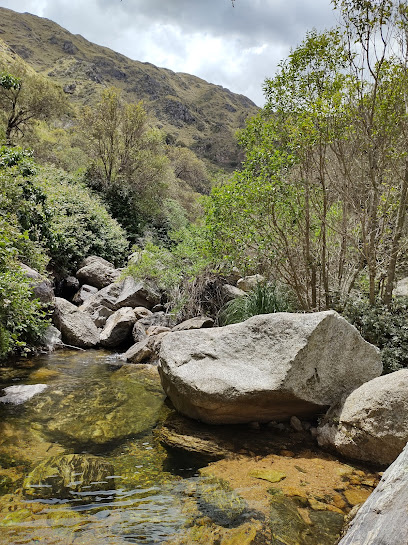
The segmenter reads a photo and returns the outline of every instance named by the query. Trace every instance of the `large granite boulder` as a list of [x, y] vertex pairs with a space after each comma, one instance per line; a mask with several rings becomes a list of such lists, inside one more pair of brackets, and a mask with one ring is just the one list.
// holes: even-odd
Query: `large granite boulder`
[[143, 281], [136, 281], [131, 277], [127, 277], [117, 282], [113, 283], [100, 290], [86, 299], [84, 303], [79, 308], [83, 311], [92, 315], [96, 309], [102, 306], [115, 311], [124, 307], [142, 307], [151, 308], [160, 301], [160, 295], [155, 287]]
[[162, 339], [159, 369], [164, 389], [178, 411], [186, 415], [208, 423], [229, 423], [281, 421], [287, 420], [294, 416], [309, 416], [324, 412], [326, 408], [335, 402], [346, 392], [350, 392], [365, 382], [381, 374], [382, 366], [378, 349], [364, 341], [356, 329], [334, 311], [310, 314], [280, 313], [255, 316], [244, 322], [218, 328], [173, 332]]
[[129, 335], [130, 338], [133, 325], [135, 324], [136, 318], [134, 311], [131, 307], [123, 307], [115, 312], [107, 319], [106, 324], [100, 335], [100, 342], [102, 346], [109, 347], [114, 347], [118, 346], [124, 342]]
[[241, 278], [237, 281], [237, 288], [245, 292], [249, 292], [253, 290], [260, 284], [264, 284], [266, 280], [265, 277], [259, 274], [255, 274], [255, 275], [248, 276]]
[[71, 345], [83, 348], [88, 348], [96, 346], [99, 342], [99, 332], [89, 315], [79, 310], [75, 305], [64, 299], [57, 297], [55, 300], [55, 309], [53, 317], [54, 324], [62, 332], [62, 339], [65, 344]]
[[172, 328], [172, 331], [176, 331], [196, 329], [206, 328], [213, 327], [215, 321], [211, 318], [203, 316], [199, 317], [195, 317], [182, 322]]
[[104, 260], [100, 258], [91, 261], [86, 265], [79, 269], [76, 274], [77, 278], [83, 283], [96, 287], [100, 289], [105, 287], [112, 283], [119, 278], [121, 272], [114, 268]]
[[406, 545], [408, 533], [408, 518], [407, 514], [408, 496], [408, 444], [398, 457], [385, 472], [378, 486], [360, 509], [351, 523], [345, 536], [340, 540], [339, 545]]
[[350, 394], [344, 401], [331, 409], [328, 413], [318, 429], [318, 441], [320, 445], [334, 448], [344, 456], [383, 465], [387, 465], [393, 462], [403, 449], [408, 440], [408, 370], [404, 369], [387, 375], [376, 378], [364, 384]]
[[30, 286], [33, 292], [33, 296], [41, 301], [41, 303], [48, 304], [54, 302], [54, 293], [53, 289], [52, 284], [47, 278], [43, 276], [35, 270], [31, 268], [24, 264], [20, 263], [20, 267], [30, 283]]

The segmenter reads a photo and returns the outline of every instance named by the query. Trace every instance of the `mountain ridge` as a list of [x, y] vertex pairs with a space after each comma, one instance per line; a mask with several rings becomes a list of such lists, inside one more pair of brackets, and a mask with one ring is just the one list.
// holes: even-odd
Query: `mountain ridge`
[[124, 99], [129, 102], [143, 100], [146, 108], [157, 121], [157, 125], [165, 132], [167, 143], [189, 147], [200, 156], [223, 168], [236, 168], [243, 158], [234, 137], [235, 131], [245, 126], [245, 120], [256, 114], [259, 109], [249, 98], [190, 74], [158, 67], [149, 62], [136, 61], [106, 47], [95, 44], [78, 34], [73, 34], [51, 20], [27, 13], [21, 14], [6, 8], [0, 8], [0, 38], [38, 72], [49, 77], [62, 86], [71, 101], [80, 105], [95, 102], [99, 96], [102, 89], [113, 85], [121, 90]]

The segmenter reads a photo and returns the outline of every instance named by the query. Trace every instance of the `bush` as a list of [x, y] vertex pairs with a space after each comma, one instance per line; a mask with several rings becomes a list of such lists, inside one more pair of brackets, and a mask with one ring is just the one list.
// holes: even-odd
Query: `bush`
[[24, 273], [16, 267], [16, 268], [6, 271], [0, 272], [0, 361], [12, 354], [27, 354], [31, 349], [30, 347], [39, 343], [45, 330], [49, 324], [45, 307], [40, 303], [38, 299], [33, 299], [32, 291], [30, 287], [29, 282]]
[[46, 195], [47, 205], [50, 212], [48, 220], [49, 225], [49, 236], [44, 240], [52, 260], [52, 265], [57, 272], [65, 273], [75, 270], [82, 259], [87, 256], [93, 254], [100, 256], [118, 265], [122, 263], [128, 251], [128, 244], [124, 231], [110, 215], [100, 199], [96, 196], [79, 180], [61, 170], [51, 167], [47, 167], [40, 170], [34, 180], [34, 185]]
[[289, 312], [293, 310], [293, 304], [289, 295], [282, 287], [276, 284], [264, 283], [258, 283], [255, 288], [245, 295], [229, 301], [222, 309], [219, 316], [219, 321], [221, 325], [225, 325], [242, 322], [251, 317], [256, 315], [280, 312]]
[[394, 298], [389, 308], [377, 300], [376, 305], [370, 305], [367, 299], [350, 298], [341, 308], [336, 309], [351, 323], [357, 328], [365, 340], [379, 347], [381, 351], [382, 362], [384, 367], [383, 374], [393, 372], [403, 368], [408, 368], [408, 325], [407, 321], [408, 305], [408, 297]]

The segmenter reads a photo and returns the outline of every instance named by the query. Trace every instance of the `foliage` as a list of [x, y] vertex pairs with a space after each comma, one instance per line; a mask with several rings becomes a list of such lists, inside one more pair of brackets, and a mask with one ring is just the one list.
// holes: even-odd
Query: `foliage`
[[187, 182], [194, 191], [204, 194], [208, 194], [210, 189], [210, 179], [205, 164], [190, 149], [183, 147], [169, 147], [167, 153], [171, 163], [176, 178]]
[[62, 90], [42, 76], [30, 69], [21, 59], [3, 56], [0, 59], [0, 95], [0, 112], [3, 118], [5, 129], [5, 140], [8, 145], [12, 145], [12, 140], [20, 135], [24, 136], [24, 131], [32, 126], [36, 120], [48, 120], [60, 114], [67, 108]]
[[29, 282], [22, 271], [17, 268], [12, 268], [5, 271], [3, 267], [0, 271], [0, 361], [10, 354], [25, 354], [30, 351], [30, 347], [39, 343], [44, 332], [49, 323], [46, 311], [43, 306], [37, 299], [33, 299], [32, 292]]
[[255, 315], [279, 312], [290, 312], [294, 310], [293, 302], [287, 291], [283, 287], [276, 284], [266, 283], [258, 283], [255, 288], [243, 296], [234, 299], [228, 302], [221, 310], [219, 318], [221, 325], [225, 325], [242, 322]]
[[349, 298], [346, 303], [337, 309], [349, 321], [357, 328], [365, 340], [377, 346], [381, 349], [381, 355], [384, 368], [384, 374], [396, 371], [403, 368], [408, 368], [408, 327], [406, 319], [408, 308], [408, 298], [404, 297], [393, 298], [391, 305], [385, 305], [378, 299], [374, 305], [371, 305], [368, 299], [356, 298]]
[[133, 239], [142, 231], [144, 225], [159, 216], [162, 202], [165, 194], [166, 180], [170, 173], [164, 145], [163, 135], [156, 129], [151, 129], [148, 124], [148, 119], [142, 103], [126, 104], [122, 101], [118, 90], [111, 88], [103, 92], [100, 100], [95, 108], [84, 108], [83, 113], [83, 131], [87, 137], [90, 157], [94, 158], [92, 166], [88, 174], [88, 182], [90, 186], [100, 191], [112, 214], [122, 225]]
[[[265, 81], [266, 105], [241, 134], [240, 141], [247, 153], [243, 168], [224, 184], [213, 189], [207, 208], [206, 221], [214, 259], [224, 260], [246, 272], [261, 272], [272, 278], [278, 278], [290, 286], [303, 310], [328, 309], [336, 298], [346, 297], [362, 273], [368, 276], [370, 301], [374, 303], [378, 285], [384, 292], [384, 302], [389, 303], [397, 264], [402, 252], [408, 199], [408, 165], [406, 152], [408, 88], [408, 67], [404, 56], [407, 19], [385, 10], [378, 16], [375, 6], [389, 4], [384, 0], [376, 2], [335, 2], [343, 6], [347, 30], [345, 35], [338, 29], [320, 34], [314, 31], [280, 64], [275, 78]], [[347, 11], [352, 3], [355, 9], [352, 14]]]
[[52, 267], [60, 272], [73, 271], [84, 257], [94, 254], [102, 257], [117, 264], [122, 263], [129, 247], [124, 231], [110, 215], [99, 198], [88, 189], [79, 179], [53, 167], [45, 167], [40, 169], [34, 180], [35, 187], [45, 195], [49, 214], [47, 219], [48, 225], [48, 235], [43, 240], [47, 247], [52, 260]]
[[203, 243], [203, 227], [190, 224], [177, 231], [171, 232], [170, 236], [172, 243], [170, 249], [146, 240], [143, 250], [135, 246], [133, 256], [123, 274], [139, 279], [147, 279], [153, 281], [167, 295], [170, 311], [180, 319], [189, 318], [210, 311], [215, 315], [215, 311], [211, 305], [211, 297], [207, 297], [204, 292], [211, 288], [214, 278], [210, 259], [206, 252]]

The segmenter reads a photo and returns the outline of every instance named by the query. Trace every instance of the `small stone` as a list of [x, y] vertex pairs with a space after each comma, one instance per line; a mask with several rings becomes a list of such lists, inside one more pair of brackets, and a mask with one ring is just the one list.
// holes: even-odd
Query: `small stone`
[[259, 422], [250, 422], [249, 424], [249, 428], [254, 430], [258, 430], [260, 429], [260, 425]]
[[310, 433], [312, 436], [312, 437], [316, 438], [318, 434], [318, 431], [316, 427], [311, 427], [310, 429]]
[[339, 509], [343, 509], [348, 506], [347, 505], [342, 495], [340, 494], [335, 494], [333, 497], [333, 505]]
[[290, 424], [292, 428], [296, 431], [300, 432], [303, 431], [303, 427], [302, 423], [299, 418], [295, 417], [297, 416], [292, 416], [290, 420]]
[[353, 488], [353, 489], [346, 490], [344, 491], [344, 495], [349, 505], [354, 506], [365, 502], [370, 495], [372, 491], [370, 490]]
[[309, 498], [308, 501], [311, 508], [315, 511], [324, 511], [328, 509], [328, 505], [314, 498]]
[[280, 471], [274, 470], [270, 470], [264, 469], [266, 470], [259, 469], [261, 470], [254, 470], [249, 473], [249, 476], [253, 477], [258, 479], [265, 480], [272, 483], [276, 483], [286, 478], [286, 474]]
[[295, 453], [289, 450], [284, 449], [280, 451], [280, 455], [286, 457], [290, 457], [290, 458], [294, 457]]

